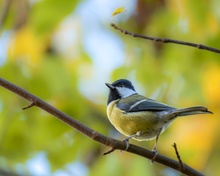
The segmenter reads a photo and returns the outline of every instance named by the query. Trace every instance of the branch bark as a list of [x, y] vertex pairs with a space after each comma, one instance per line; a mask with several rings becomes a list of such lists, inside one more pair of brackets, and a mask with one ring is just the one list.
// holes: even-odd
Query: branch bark
[[[36, 106], [44, 110], [50, 114], [64, 122], [70, 126], [76, 129], [90, 138], [104, 145], [112, 148], [112, 150], [121, 150], [136, 154], [145, 158], [147, 158], [151, 160], [155, 155], [152, 151], [130, 144], [128, 149], [126, 151], [126, 145], [124, 142], [111, 138], [107, 137], [79, 122], [70, 116], [62, 112], [44, 101], [36, 96], [8, 81], [2, 78], [0, 78], [0, 86], [1, 86], [10, 91], [29, 101], [30, 103], [31, 104], [26, 107], [22, 109], [25, 109], [30, 108], [34, 106]], [[202, 176], [203, 174], [195, 170], [189, 166], [183, 163], [184, 167], [180, 167], [180, 163], [179, 162], [166, 157], [158, 153], [156, 157], [153, 162], [157, 162], [174, 169], [187, 175], [198, 176]]]
[[177, 40], [175, 40], [167, 38], [160, 38], [148, 36], [143, 35], [134, 33], [128, 31], [118, 27], [116, 24], [112, 23], [111, 22], [111, 26], [117, 30], [118, 30], [124, 34], [129, 35], [133, 36], [131, 37], [143, 38], [141, 39], [151, 40], [157, 42], [166, 43], [170, 43], [182, 45], [193, 47], [204, 50], [210, 51], [216, 53], [220, 53], [220, 50], [218, 49], [207, 46], [200, 44], [199, 44], [188, 42]]

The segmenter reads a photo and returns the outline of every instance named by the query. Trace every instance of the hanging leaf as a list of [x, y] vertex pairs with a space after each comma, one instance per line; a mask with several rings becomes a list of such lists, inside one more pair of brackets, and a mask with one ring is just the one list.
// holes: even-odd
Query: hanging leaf
[[112, 16], [114, 16], [125, 11], [125, 8], [124, 7], [120, 7], [116, 9], [115, 9], [113, 13], [112, 12]]

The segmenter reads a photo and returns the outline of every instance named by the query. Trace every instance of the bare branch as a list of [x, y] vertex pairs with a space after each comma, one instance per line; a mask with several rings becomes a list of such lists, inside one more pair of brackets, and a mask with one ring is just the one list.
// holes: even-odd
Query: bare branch
[[174, 143], [173, 146], [174, 147], [177, 158], [179, 161], [180, 166], [180, 170], [183, 170], [184, 166], [184, 165], [179, 154], [176, 143]]
[[[70, 116], [60, 111], [32, 94], [21, 88], [9, 82], [2, 78], [0, 78], [0, 86], [1, 86], [20, 96], [25, 99], [32, 103], [33, 102], [34, 102], [34, 106], [36, 106], [46, 111], [67, 124], [72, 127], [76, 129], [90, 138], [104, 145], [112, 148], [112, 152], [114, 150], [121, 150], [136, 154], [143, 157], [150, 159], [154, 158], [154, 153], [151, 151], [134, 145], [130, 144], [128, 149], [126, 151], [126, 143], [112, 138], [107, 137], [94, 130], [79, 122]], [[157, 156], [154, 161], [157, 162], [174, 169], [183, 173], [183, 174], [196, 176], [200, 176], [204, 175], [200, 173], [189, 166], [185, 165], [185, 166], [181, 171], [179, 167], [179, 162], [176, 161], [159, 154], [157, 154]]]
[[220, 53], [220, 50], [218, 49], [207, 46], [201, 44], [197, 44], [189, 42], [182, 41], [170, 39], [168, 38], [159, 38], [148, 36], [143, 35], [134, 33], [128, 31], [118, 27], [116, 24], [112, 23], [111, 22], [111, 26], [123, 33], [127, 35], [131, 35], [132, 37], [143, 38], [141, 39], [151, 40], [156, 42], [167, 43], [172, 43], [182, 45], [189, 46], [204, 50], [210, 51], [216, 53]]

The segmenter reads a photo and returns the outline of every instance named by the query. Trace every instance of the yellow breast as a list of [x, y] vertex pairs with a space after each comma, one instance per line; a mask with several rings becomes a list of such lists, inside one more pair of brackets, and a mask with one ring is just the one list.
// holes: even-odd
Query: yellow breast
[[116, 107], [118, 100], [114, 101], [113, 101], [108, 105], [107, 110], [107, 114], [108, 118], [112, 124], [118, 131], [126, 136], [130, 136], [137, 133], [139, 131], [146, 132], [147, 134], [146, 138], [150, 139], [150, 138], [154, 137], [154, 134], [152, 134], [157, 132], [155, 131], [154, 133], [154, 129], [157, 129], [158, 120], [159, 120], [157, 116], [153, 113], [148, 111], [135, 112], [131, 112], [127, 113], [123, 111]]

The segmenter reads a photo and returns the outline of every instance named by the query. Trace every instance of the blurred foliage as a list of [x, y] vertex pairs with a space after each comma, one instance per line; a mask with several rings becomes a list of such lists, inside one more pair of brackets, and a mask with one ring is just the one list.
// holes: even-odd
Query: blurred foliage
[[[18, 1], [6, 0], [0, 0], [1, 16], [6, 8], [6, 4], [10, 2], [9, 8], [4, 19], [1, 18], [0, 29], [1, 41], [6, 33], [9, 37], [9, 42], [0, 47], [1, 53], [6, 52], [5, 61], [1, 54], [0, 76], [14, 83], [39, 97], [88, 126], [108, 136], [123, 139], [122, 135], [118, 134], [107, 119], [105, 111], [106, 107], [107, 91], [103, 82], [99, 82], [104, 76], [104, 72], [100, 72], [95, 79], [95, 83], [83, 87], [81, 82], [88, 81], [97, 69], [93, 64], [96, 62], [83, 43], [86, 36], [84, 27], [76, 12], [83, 8], [88, 1], [68, 0], [63, 1], [55, 0], [22, 0]], [[160, 153], [172, 158], [176, 159], [175, 153], [172, 144], [176, 142], [183, 162], [207, 175], [220, 175], [219, 161], [220, 153], [219, 135], [220, 95], [220, 62], [218, 54], [189, 47], [171, 44], [160, 44], [127, 36], [109, 27], [112, 12], [120, 6], [116, 0], [115, 7], [109, 10], [109, 6], [103, 2], [101, 15], [105, 11], [109, 11], [109, 19], [104, 21], [97, 19], [98, 23], [92, 23], [92, 25], [101, 25], [101, 29], [117, 36], [122, 42], [124, 47], [122, 51], [125, 55], [123, 65], [115, 68], [109, 76], [110, 82], [122, 77], [130, 79], [134, 83], [137, 90], [145, 95], [176, 107], [182, 107], [194, 105], [204, 105], [214, 112], [214, 115], [204, 115], [178, 119], [160, 138], [158, 148]], [[108, 149], [90, 139], [36, 107], [24, 111], [20, 110], [29, 104], [26, 101], [4, 89], [0, 87], [0, 169], [16, 173], [27, 174], [34, 173], [28, 164], [39, 153], [44, 153], [49, 164], [50, 175], [55, 175], [61, 171], [67, 175], [87, 175], [125, 175], [129, 176], [137, 175], [180, 175], [180, 174], [156, 163], [152, 165], [145, 159], [125, 152], [121, 153], [117, 151], [104, 157], [102, 153]], [[133, 32], [158, 37], [163, 37], [193, 42], [220, 48], [220, 19], [219, 10], [220, 2], [216, 0], [206, 1], [207, 0], [197, 1], [184, 0], [176, 1], [154, 0], [137, 0], [132, 8], [134, 12], [130, 14], [125, 12], [114, 17], [120, 27]], [[62, 40], [66, 30], [70, 25], [71, 33], [77, 33], [75, 41], [63, 52], [62, 48], [64, 44]], [[151, 149], [154, 141], [145, 142], [141, 143], [131, 140], [132, 143]], [[97, 17], [95, 13], [98, 9], [94, 6], [91, 15], [86, 17], [89, 21]], [[101, 95], [91, 97], [87, 95], [94, 94], [93, 90], [99, 90]], [[66, 20], [70, 20], [69, 25], [62, 27]], [[82, 164], [85, 171], [75, 163]], [[122, 16], [127, 16], [127, 20], [121, 20]], [[106, 51], [106, 55], [112, 55], [111, 51]], [[74, 164], [72, 169], [67, 168], [70, 164]], [[95, 35], [99, 39], [100, 35], [98, 31]], [[124, 8], [129, 9], [125, 1]], [[100, 53], [102, 49], [102, 43], [100, 43]], [[56, 38], [61, 32], [61, 37]], [[86, 89], [86, 93], [82, 89]]]

